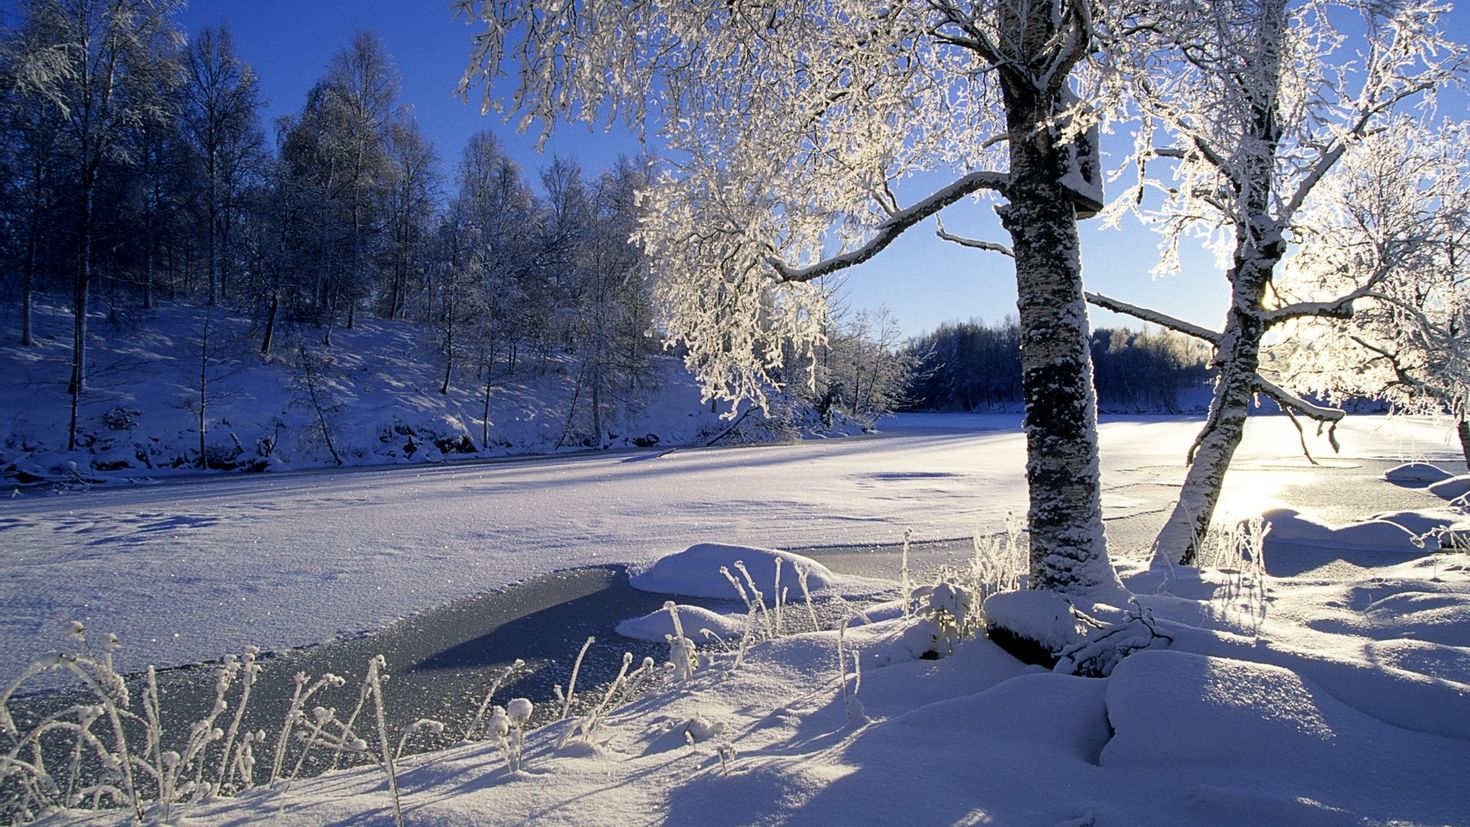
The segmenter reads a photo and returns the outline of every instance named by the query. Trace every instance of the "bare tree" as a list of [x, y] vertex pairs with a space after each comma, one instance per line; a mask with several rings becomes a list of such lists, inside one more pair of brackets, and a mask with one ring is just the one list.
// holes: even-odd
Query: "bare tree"
[[246, 167], [262, 149], [263, 138], [256, 118], [261, 101], [255, 72], [236, 55], [231, 34], [227, 28], [205, 28], [193, 39], [185, 55], [184, 104], [179, 121], [202, 170], [208, 301], [213, 304], [226, 287], [222, 268], [227, 258], [221, 247], [227, 243], [233, 222], [230, 217], [243, 189]]

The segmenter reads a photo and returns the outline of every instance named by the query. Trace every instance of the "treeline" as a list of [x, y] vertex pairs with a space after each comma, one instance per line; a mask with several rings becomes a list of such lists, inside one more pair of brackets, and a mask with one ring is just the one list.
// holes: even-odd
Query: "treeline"
[[186, 40], [172, 19], [172, 2], [99, 3], [88, 0], [31, 0], [14, 26], [0, 33], [0, 272], [21, 316], [22, 344], [32, 344], [31, 306], [37, 293], [67, 298], [74, 311], [70, 441], [75, 448], [77, 401], [87, 387], [88, 310], [149, 308], [160, 299], [223, 303], [248, 312], [255, 321], [255, 348], [267, 355], [280, 348], [283, 326], [330, 346], [333, 329], [353, 326], [360, 314], [429, 324], [443, 361], [442, 393], [454, 385], [489, 389], [495, 373], [545, 367], [552, 355], [570, 356], [577, 372], [576, 439], [598, 441], [607, 412], [638, 390], [657, 340], [650, 337], [651, 303], [644, 259], [628, 239], [635, 225], [634, 197], [648, 166], [630, 159], [589, 177], [571, 160], [557, 159], [541, 172], [539, 193], [488, 131], [474, 136], [448, 172], [399, 95], [399, 78], [379, 38], [365, 31], [337, 53], [296, 114], [263, 128], [258, 78], [236, 53], [228, 29], [207, 29]]
[[[967, 411], [1020, 408], [1023, 403], [1019, 353], [1021, 345], [1019, 324], [1012, 317], [995, 326], [977, 321], [946, 324], [909, 342], [904, 350], [915, 364], [904, 407], [914, 410], [944, 410]], [[1100, 409], [1117, 412], [1178, 411], [1189, 402], [1187, 395], [1205, 386], [1209, 351], [1197, 342], [1170, 332], [1154, 333], [1102, 328], [1091, 333], [1091, 354]]]

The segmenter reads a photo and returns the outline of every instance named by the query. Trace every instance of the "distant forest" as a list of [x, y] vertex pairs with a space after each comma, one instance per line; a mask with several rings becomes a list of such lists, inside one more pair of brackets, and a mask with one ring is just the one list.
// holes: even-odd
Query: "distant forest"
[[[914, 367], [904, 407], [913, 410], [977, 411], [1020, 408], [1023, 402], [1019, 352], [1021, 345], [1019, 324], [1012, 317], [994, 326], [977, 321], [946, 324], [907, 343], [906, 351]], [[1091, 354], [1100, 409], [1113, 412], [1177, 412], [1194, 406], [1190, 394], [1205, 389], [1209, 351], [1203, 344], [1171, 332], [1144, 332], [1102, 328], [1091, 333]]]

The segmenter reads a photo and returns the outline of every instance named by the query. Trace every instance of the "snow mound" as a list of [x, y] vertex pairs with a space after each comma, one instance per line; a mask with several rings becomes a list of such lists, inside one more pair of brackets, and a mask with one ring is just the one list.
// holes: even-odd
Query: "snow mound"
[[[699, 606], [680, 604], [677, 609], [685, 637], [698, 643], [712, 637], [722, 640], [741, 637], [744, 630], [744, 619], [717, 613]], [[624, 637], [638, 640], [659, 642], [676, 633], [668, 610], [660, 609], [641, 617], [624, 620], [616, 626], [615, 631]]]
[[1021, 638], [1033, 641], [1041, 647], [1053, 653], [1061, 652], [1064, 648], [1080, 639], [1080, 634], [1069, 602], [1056, 592], [1039, 590], [1022, 590], [995, 594], [986, 599], [983, 605], [983, 613], [991, 630], [1004, 629]]
[[1272, 509], [1262, 515], [1268, 527], [1264, 542], [1268, 562], [1272, 553], [1290, 546], [1301, 545], [1320, 547], [1371, 549], [1376, 551], [1418, 554], [1439, 549], [1434, 532], [1455, 527], [1464, 518], [1452, 511], [1440, 510], [1393, 512], [1374, 516], [1362, 521], [1334, 527], [1309, 519], [1292, 508]]
[[1100, 764], [1106, 769], [1135, 768], [1170, 774], [1181, 787], [1189, 782], [1249, 789], [1258, 800], [1249, 806], [1282, 813], [1281, 807], [1306, 801], [1330, 809], [1377, 814], [1384, 820], [1396, 813], [1413, 812], [1430, 821], [1459, 822], [1463, 817], [1464, 798], [1448, 791], [1463, 788], [1463, 768], [1470, 759], [1470, 742], [1402, 730], [1348, 707], [1296, 672], [1279, 666], [1173, 651], [1144, 651], [1124, 659], [1111, 676], [1107, 690], [1107, 714], [1115, 734], [1101, 753]]
[[1420, 488], [1434, 484], [1450, 478], [1452, 474], [1434, 465], [1420, 462], [1412, 462], [1399, 465], [1385, 471], [1383, 477], [1388, 482], [1405, 487]]
[[1470, 493], [1470, 475], [1460, 475], [1462, 476], [1451, 477], [1428, 486], [1428, 491], [1436, 496], [1448, 501], [1457, 501], [1464, 503]]
[[807, 587], [814, 592], [832, 587], [837, 580], [831, 571], [815, 560], [798, 554], [772, 549], [716, 543], [699, 543], [675, 554], [661, 558], [646, 570], [632, 577], [630, 583], [635, 588], [650, 592], [735, 600], [740, 595], [721, 572], [724, 567], [745, 589], [749, 586], [735, 564], [742, 562], [769, 606], [775, 593], [776, 561], [781, 560], [781, 588], [799, 595], [800, 589], [797, 571], [802, 568], [808, 572]]

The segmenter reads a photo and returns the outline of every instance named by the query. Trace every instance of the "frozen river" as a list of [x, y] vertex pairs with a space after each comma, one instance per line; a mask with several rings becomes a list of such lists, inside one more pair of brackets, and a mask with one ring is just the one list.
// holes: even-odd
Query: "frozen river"
[[[910, 415], [890, 421], [880, 436], [762, 447], [583, 456], [505, 463], [427, 466], [213, 478], [13, 498], [0, 506], [0, 680], [8, 681], [36, 656], [62, 645], [70, 620], [121, 636], [120, 667], [129, 670], [206, 661], [253, 644], [276, 651], [375, 631], [396, 620], [550, 572], [609, 563], [638, 565], [704, 540], [789, 548], [893, 544], [910, 528], [918, 541], [957, 540], [1002, 529], [1007, 513], [1025, 514], [1024, 443], [1016, 416]], [[1423, 502], [1421, 492], [1405, 492], [1373, 480], [1388, 464], [1405, 459], [1454, 457], [1442, 425], [1360, 418], [1341, 429], [1342, 455], [1313, 442], [1325, 466], [1313, 469], [1301, 456], [1295, 431], [1283, 417], [1254, 420], [1228, 484], [1228, 506], [1246, 513], [1278, 503], [1317, 509], [1320, 517], [1337, 521]], [[1172, 501], [1197, 419], [1107, 418], [1102, 429], [1104, 508], [1114, 553], [1140, 553]]]

